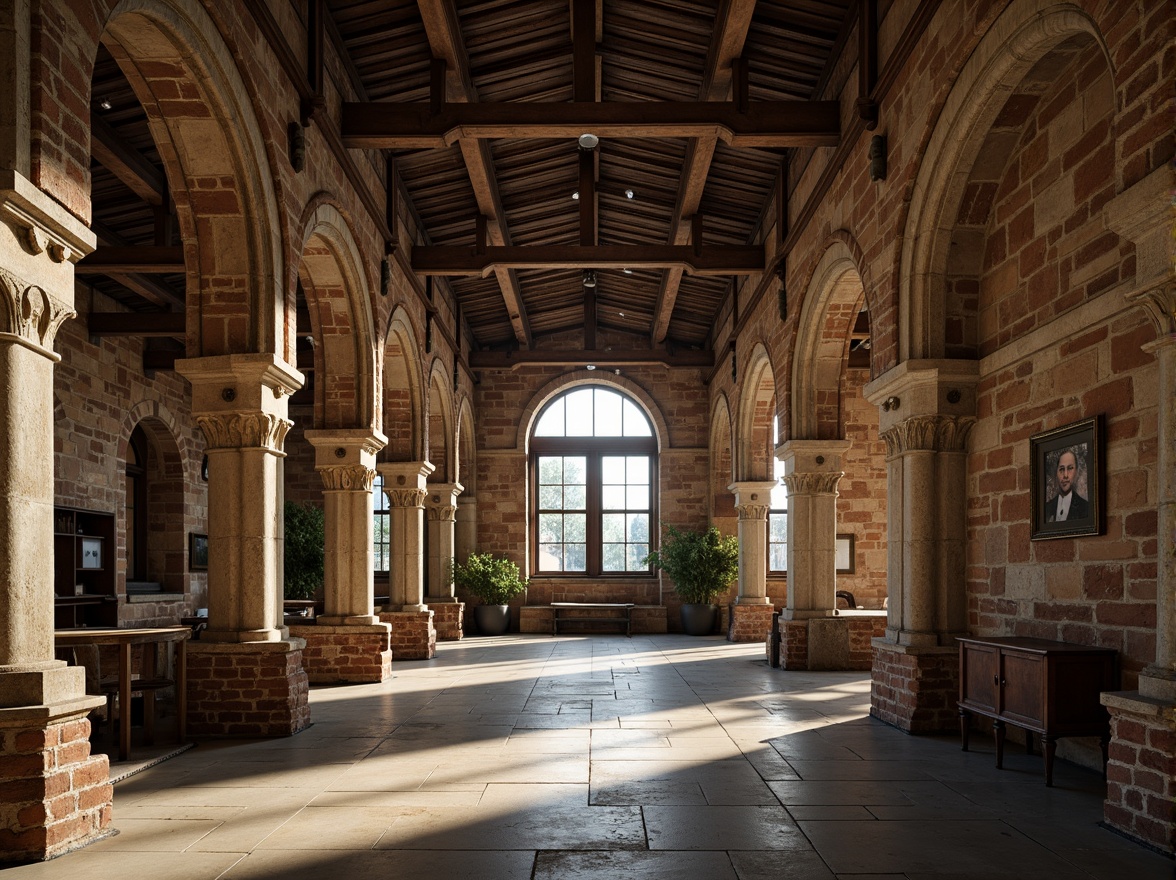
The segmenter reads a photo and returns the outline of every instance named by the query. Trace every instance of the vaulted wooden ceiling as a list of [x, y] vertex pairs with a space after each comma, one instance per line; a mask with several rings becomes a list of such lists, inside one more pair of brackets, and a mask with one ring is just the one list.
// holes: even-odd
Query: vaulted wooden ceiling
[[[423, 232], [421, 241], [402, 242], [419, 272], [446, 276], [477, 349], [542, 349], [550, 336], [591, 350], [597, 328], [632, 333], [633, 346], [708, 350], [717, 314], [736, 277], [754, 267], [758, 232], [789, 148], [837, 143], [837, 107], [815, 100], [851, 27], [855, 0], [309, 0], [310, 20], [320, 11], [361, 100], [344, 106], [340, 129], [347, 147], [388, 149]], [[103, 243], [171, 244], [170, 232], [156, 228], [149, 192], [134, 194], [109, 150], [95, 149], [94, 216]], [[110, 137], [159, 167], [143, 118], [128, 110], [96, 115], [113, 131]], [[153, 279], [155, 297], [126, 283], [126, 273], [102, 284], [133, 308], [171, 309], [166, 290], [183, 297], [178, 278]], [[103, 57], [95, 77], [95, 100], [113, 95], [122, 107], [116, 64]], [[597, 134], [595, 150], [581, 150], [578, 135]], [[596, 287], [585, 287], [584, 269], [593, 269]], [[595, 200], [573, 197], [594, 190]]]

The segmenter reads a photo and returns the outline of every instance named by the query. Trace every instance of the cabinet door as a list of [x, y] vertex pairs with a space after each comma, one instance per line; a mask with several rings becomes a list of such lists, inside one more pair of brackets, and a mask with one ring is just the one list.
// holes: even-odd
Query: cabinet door
[[998, 711], [998, 677], [999, 667], [997, 650], [990, 645], [961, 642], [961, 688], [960, 701], [976, 711], [994, 714]]
[[1002, 716], [1010, 721], [1038, 731], [1044, 731], [1045, 681], [1045, 659], [1042, 655], [1003, 650], [1001, 654]]

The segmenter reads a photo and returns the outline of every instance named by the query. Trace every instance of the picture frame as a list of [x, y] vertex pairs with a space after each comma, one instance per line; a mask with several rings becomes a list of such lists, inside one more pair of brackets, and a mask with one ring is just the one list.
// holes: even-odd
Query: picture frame
[[1030, 462], [1031, 540], [1067, 538], [1101, 534], [1103, 518], [1102, 499], [1103, 474], [1102, 467], [1102, 417], [1097, 416], [1038, 433], [1030, 436]]
[[206, 572], [208, 568], [208, 538], [207, 534], [189, 533], [189, 546], [188, 567], [190, 572]]
[[103, 542], [101, 537], [79, 537], [80, 549], [80, 568], [84, 570], [103, 570]]
[[835, 553], [836, 574], [854, 574], [856, 569], [855, 535], [850, 533], [836, 535]]

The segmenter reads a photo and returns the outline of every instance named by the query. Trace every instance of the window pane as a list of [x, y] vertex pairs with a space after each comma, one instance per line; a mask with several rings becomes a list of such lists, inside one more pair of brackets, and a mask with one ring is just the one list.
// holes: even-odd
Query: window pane
[[583, 543], [586, 539], [586, 516], [583, 514], [568, 514], [563, 517], [564, 541]]
[[614, 392], [597, 389], [595, 395], [595, 436], [622, 436], [622, 397]]
[[622, 486], [604, 486], [602, 490], [602, 507], [606, 510], [621, 510], [625, 509], [625, 488]]
[[630, 456], [626, 458], [626, 482], [630, 484], [649, 484], [650, 480], [650, 475], [649, 458], [646, 456]]
[[545, 571], [559, 571], [563, 570], [563, 562], [562, 558], [563, 548], [563, 544], [539, 544], [539, 569]]
[[649, 539], [649, 515], [644, 513], [638, 514], [628, 514], [628, 520], [627, 539], [630, 541], [647, 543]]
[[783, 510], [787, 510], [787, 491], [783, 483], [784, 473], [784, 464], [778, 459], [774, 459], [773, 464], [773, 477], [776, 481], [775, 487], [771, 490], [770, 497], [770, 506], [776, 509]]
[[621, 484], [625, 482], [625, 458], [617, 456], [606, 456], [602, 458], [602, 482], [605, 484]]
[[626, 559], [625, 552], [626, 544], [607, 543], [603, 545], [603, 551], [602, 566], [604, 571], [626, 571], [625, 561]]
[[564, 425], [565, 399], [561, 397], [551, 403], [541, 417], [535, 429], [535, 436], [564, 436]]
[[649, 490], [648, 486], [629, 486], [627, 490], [627, 500], [626, 507], [631, 510], [640, 510], [649, 508]]
[[539, 483], [542, 485], [559, 485], [562, 481], [563, 461], [560, 457], [546, 456], [539, 457]]
[[586, 484], [586, 458], [582, 456], [570, 456], [562, 459], [564, 473], [563, 480], [565, 484], [580, 485]]
[[639, 408], [629, 400], [623, 400], [623, 409], [624, 436], [630, 437], [641, 436], [651, 436], [651, 430], [647, 418]]
[[556, 543], [563, 541], [563, 516], [559, 514], [540, 514], [539, 519], [539, 539], [540, 543]]
[[565, 397], [566, 403], [566, 414], [567, 436], [592, 436], [593, 424], [593, 389], [589, 388], [571, 392]]
[[628, 571], [635, 571], [647, 570], [648, 566], [641, 561], [647, 556], [649, 552], [647, 544], [630, 544], [628, 547]]
[[602, 518], [602, 539], [606, 542], [623, 542], [625, 539], [625, 514], [604, 514]]
[[780, 571], [782, 572], [787, 570], [786, 555], [786, 545], [779, 545], [771, 544], [770, 561], [770, 569], [773, 571]]
[[542, 509], [559, 509], [563, 507], [563, 489], [559, 486], [551, 486], [541, 485], [539, 489], [539, 507]]
[[787, 539], [787, 515], [773, 511], [769, 516], [769, 541], [773, 543], [784, 543]]
[[565, 544], [565, 570], [570, 571], [582, 571], [586, 570], [586, 544]]
[[586, 497], [586, 488], [582, 485], [576, 486], [567, 486], [564, 490], [564, 509], [573, 510], [583, 510], [587, 508]]

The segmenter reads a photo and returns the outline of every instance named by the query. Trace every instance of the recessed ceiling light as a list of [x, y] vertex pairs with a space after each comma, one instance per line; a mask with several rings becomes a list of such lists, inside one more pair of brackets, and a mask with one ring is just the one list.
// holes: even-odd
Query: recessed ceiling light
[[578, 140], [578, 144], [581, 149], [588, 150], [594, 150], [597, 146], [599, 142], [599, 138], [593, 134], [589, 133], [584, 133], [579, 136]]
[[624, 193], [627, 199], [633, 199], [635, 195], [634, 191], [631, 189], [625, 189]]
[[618, 312], [618, 315], [622, 318], [626, 317], [625, 316], [625, 313], [623, 312]]
[[112, 110], [112, 105], [110, 101], [104, 98], [99, 104], [100, 109], [107, 111]]
[[596, 366], [592, 364], [588, 364], [585, 368], [586, 370], [593, 371], [596, 369]]
[[575, 200], [579, 200], [580, 195], [578, 191], [574, 191], [572, 195], [572, 199]]
[[624, 268], [623, 270], [624, 274], [630, 275], [633, 274], [633, 270], [629, 268]]

